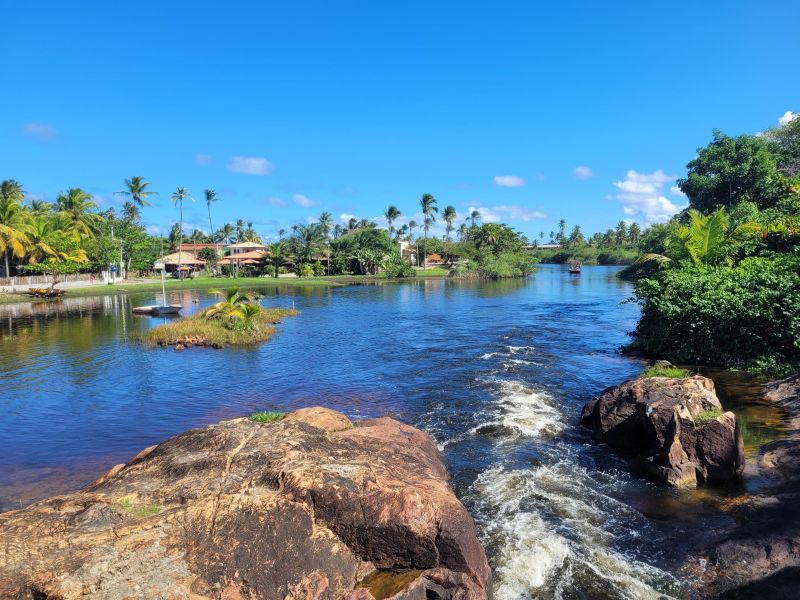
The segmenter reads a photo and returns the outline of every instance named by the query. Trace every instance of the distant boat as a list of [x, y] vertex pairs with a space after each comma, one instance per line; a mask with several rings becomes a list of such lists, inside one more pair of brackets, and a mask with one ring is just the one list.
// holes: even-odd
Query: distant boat
[[579, 262], [574, 262], [576, 263], [571, 263], [569, 267], [569, 273], [572, 274], [580, 274], [581, 272], [581, 263]]
[[146, 305], [132, 308], [132, 312], [136, 314], [165, 315], [163, 314], [176, 314], [180, 312], [182, 308], [182, 305], [168, 305], [166, 302], [166, 298], [164, 278], [164, 270], [162, 265], [161, 273], [162, 293], [162, 305]]

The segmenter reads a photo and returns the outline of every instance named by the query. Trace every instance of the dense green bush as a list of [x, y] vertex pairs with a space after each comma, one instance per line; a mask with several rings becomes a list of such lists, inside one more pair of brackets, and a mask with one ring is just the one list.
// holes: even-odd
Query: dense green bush
[[408, 261], [401, 259], [398, 255], [389, 261], [386, 265], [384, 271], [387, 277], [392, 278], [398, 278], [413, 277], [417, 274], [414, 268]]
[[793, 254], [772, 259], [760, 257], [747, 258], [737, 266], [704, 267], [686, 265], [679, 269], [667, 269], [636, 282], [636, 294], [642, 307], [642, 315], [635, 331], [631, 348], [678, 363], [716, 365], [755, 370], [775, 374], [798, 369], [800, 365], [800, 256]]
[[508, 251], [497, 254], [487, 253], [481, 254], [470, 266], [472, 270], [476, 271], [483, 277], [496, 279], [525, 276], [533, 271], [533, 266], [531, 258], [526, 252], [512, 252]]

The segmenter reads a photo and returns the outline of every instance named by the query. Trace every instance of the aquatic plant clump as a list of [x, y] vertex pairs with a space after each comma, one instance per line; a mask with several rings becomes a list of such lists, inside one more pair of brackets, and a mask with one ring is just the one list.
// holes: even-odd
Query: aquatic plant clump
[[687, 370], [676, 367], [653, 366], [649, 367], [642, 373], [641, 377], [648, 378], [657, 377], [680, 378], [686, 377], [690, 374]]
[[195, 346], [208, 346], [220, 348], [230, 345], [245, 345], [265, 342], [273, 336], [276, 330], [273, 326], [284, 318], [299, 314], [297, 310], [281, 308], [263, 308], [249, 319], [247, 327], [229, 326], [228, 320], [216, 319], [208, 319], [204, 313], [159, 326], [149, 331], [145, 337], [145, 342], [151, 346], [174, 346], [179, 349]]
[[248, 417], [251, 421], [258, 423], [272, 423], [277, 422], [283, 419], [286, 413], [282, 412], [259, 411], [252, 414]]

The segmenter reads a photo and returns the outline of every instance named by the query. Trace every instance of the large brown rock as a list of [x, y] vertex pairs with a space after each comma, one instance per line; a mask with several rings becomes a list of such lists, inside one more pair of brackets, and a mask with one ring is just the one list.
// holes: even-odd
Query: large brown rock
[[0, 597], [17, 599], [154, 598], [303, 600], [345, 598], [371, 600], [370, 580], [381, 574], [414, 573], [398, 592], [408, 598], [469, 599], [486, 598], [491, 573], [470, 516], [447, 485], [447, 475], [433, 440], [427, 434], [388, 418], [353, 424], [339, 413], [317, 408], [295, 413], [276, 423], [260, 424], [241, 418], [187, 432], [145, 451], [125, 466], [119, 466], [80, 492], [46, 500], [22, 509], [0, 514]]
[[771, 382], [763, 386], [763, 390], [765, 398], [779, 406], [789, 413], [791, 420], [792, 428], [796, 430], [800, 430], [800, 373], [777, 381]]
[[[711, 379], [700, 376], [679, 379], [662, 377], [640, 378], [606, 389], [596, 398], [585, 405], [580, 418], [581, 424], [592, 429], [597, 442], [606, 444], [615, 451], [630, 458], [632, 466], [643, 470], [660, 481], [676, 487], [691, 487], [700, 482], [725, 481], [741, 475], [745, 466], [742, 437], [734, 413], [723, 413]], [[709, 419], [708, 414], [713, 411], [720, 414]]]

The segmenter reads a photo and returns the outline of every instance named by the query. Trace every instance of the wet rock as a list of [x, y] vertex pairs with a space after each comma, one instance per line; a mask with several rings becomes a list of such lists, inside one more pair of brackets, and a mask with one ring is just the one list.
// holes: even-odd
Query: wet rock
[[744, 457], [742, 437], [734, 414], [729, 412], [710, 419], [704, 418], [712, 411], [721, 413], [721, 405], [716, 395], [713, 382], [705, 377], [694, 376], [680, 379], [658, 377], [636, 379], [607, 389], [583, 407], [580, 423], [584, 426], [593, 429], [595, 440], [630, 458], [633, 467], [644, 471], [660, 481], [675, 487], [691, 487], [700, 482], [725, 481], [740, 476], [744, 468]]
[[795, 430], [800, 430], [800, 373], [781, 380], [775, 381], [764, 385], [763, 388], [765, 398], [783, 408], [790, 413], [792, 420], [792, 425]]
[[759, 467], [762, 474], [775, 479], [800, 480], [800, 439], [779, 440], [762, 446], [759, 458]]
[[185, 347], [183, 344], [179, 343], [174, 346], [174, 350], [177, 351], [181, 351], [185, 349]]
[[426, 433], [387, 418], [353, 424], [341, 413], [317, 408], [293, 412], [281, 421], [264, 425], [240, 418], [184, 433], [141, 453], [124, 467], [117, 467], [80, 492], [46, 500], [22, 509], [0, 514], [0, 598], [190, 598], [337, 599], [368, 600], [372, 595], [361, 582], [373, 572], [416, 572], [398, 592], [398, 598], [485, 599], [491, 574], [472, 520], [448, 486], [446, 471], [433, 440]]

